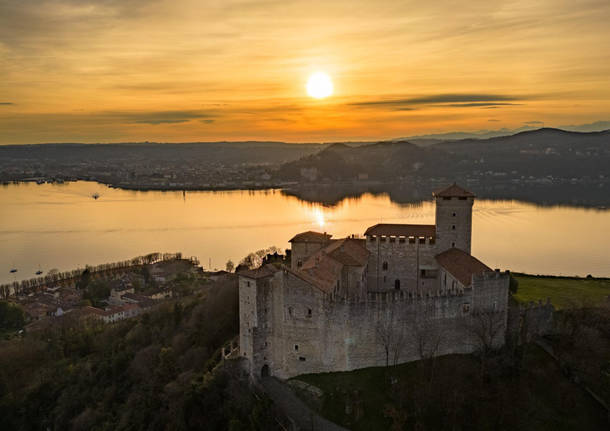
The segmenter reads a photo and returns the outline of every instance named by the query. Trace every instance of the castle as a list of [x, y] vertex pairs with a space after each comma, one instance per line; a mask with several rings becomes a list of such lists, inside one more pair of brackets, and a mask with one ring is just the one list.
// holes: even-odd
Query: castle
[[362, 238], [354, 236], [335, 240], [328, 233], [304, 232], [291, 238], [291, 264], [276, 266], [271, 264], [239, 273], [240, 355], [248, 360], [251, 376], [273, 375], [283, 379], [302, 374], [351, 370], [365, 367], [391, 365], [451, 353], [465, 353], [503, 346], [507, 322], [509, 275], [491, 269], [471, 255], [472, 208], [475, 196], [455, 184], [433, 193], [436, 204], [436, 225], [380, 224], [369, 227]]

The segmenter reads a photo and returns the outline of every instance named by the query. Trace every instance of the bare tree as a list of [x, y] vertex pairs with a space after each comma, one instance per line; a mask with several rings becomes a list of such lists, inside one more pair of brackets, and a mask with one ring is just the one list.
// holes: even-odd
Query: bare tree
[[497, 346], [498, 338], [502, 336], [505, 329], [505, 314], [503, 313], [490, 310], [481, 310], [473, 313], [467, 318], [465, 326], [473, 344], [481, 359], [481, 374], [485, 371], [488, 359], [490, 355]]
[[383, 347], [385, 355], [385, 364], [388, 368], [391, 355], [393, 360], [393, 365], [396, 365], [398, 361], [404, 344], [405, 332], [403, 327], [397, 316], [396, 309], [396, 304], [394, 304], [388, 308], [385, 313], [378, 315], [376, 327], [376, 334], [380, 343]]
[[429, 382], [433, 381], [435, 360], [442, 340], [442, 335], [439, 329], [433, 322], [424, 319], [414, 325], [414, 333], [418, 355], [422, 365], [427, 372]]
[[229, 272], [233, 272], [234, 268], [235, 270], [235, 265], [232, 260], [229, 259], [226, 263], [226, 271]]

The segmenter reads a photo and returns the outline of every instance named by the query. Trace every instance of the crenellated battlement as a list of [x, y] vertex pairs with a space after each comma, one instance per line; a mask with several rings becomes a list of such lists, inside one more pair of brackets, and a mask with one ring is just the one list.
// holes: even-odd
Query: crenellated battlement
[[367, 243], [374, 244], [380, 243], [380, 245], [385, 243], [391, 245], [395, 245], [415, 248], [415, 247], [423, 245], [431, 246], [435, 246], [436, 242], [436, 238], [432, 236], [404, 236], [382, 235], [367, 235]]
[[504, 279], [510, 277], [510, 271], [505, 271], [503, 272], [497, 269], [493, 271], [489, 271], [479, 274], [475, 274], [472, 276], [473, 282], [478, 282], [499, 279]]

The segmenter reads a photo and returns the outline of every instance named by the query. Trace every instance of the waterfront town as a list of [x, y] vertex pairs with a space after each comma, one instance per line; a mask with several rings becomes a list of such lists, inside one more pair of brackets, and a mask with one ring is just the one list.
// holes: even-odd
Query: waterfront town
[[159, 304], [188, 295], [212, 282], [230, 274], [224, 271], [214, 272], [204, 272], [196, 258], [183, 258], [180, 253], [153, 253], [122, 262], [110, 263], [61, 273], [52, 270], [45, 276], [0, 286], [0, 296], [22, 308], [25, 313], [26, 320], [25, 331], [35, 331], [44, 329], [57, 322], [72, 325], [91, 323], [112, 323], [137, 316], [153, 309]]

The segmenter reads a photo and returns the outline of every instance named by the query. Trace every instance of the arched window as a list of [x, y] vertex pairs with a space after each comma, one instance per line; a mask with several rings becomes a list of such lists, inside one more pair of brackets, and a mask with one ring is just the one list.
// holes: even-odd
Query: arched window
[[400, 280], [398, 279], [396, 279], [394, 285], [395, 290], [400, 290]]
[[386, 270], [388, 270], [388, 262], [384, 261], [382, 265], [382, 269], [385, 271]]

